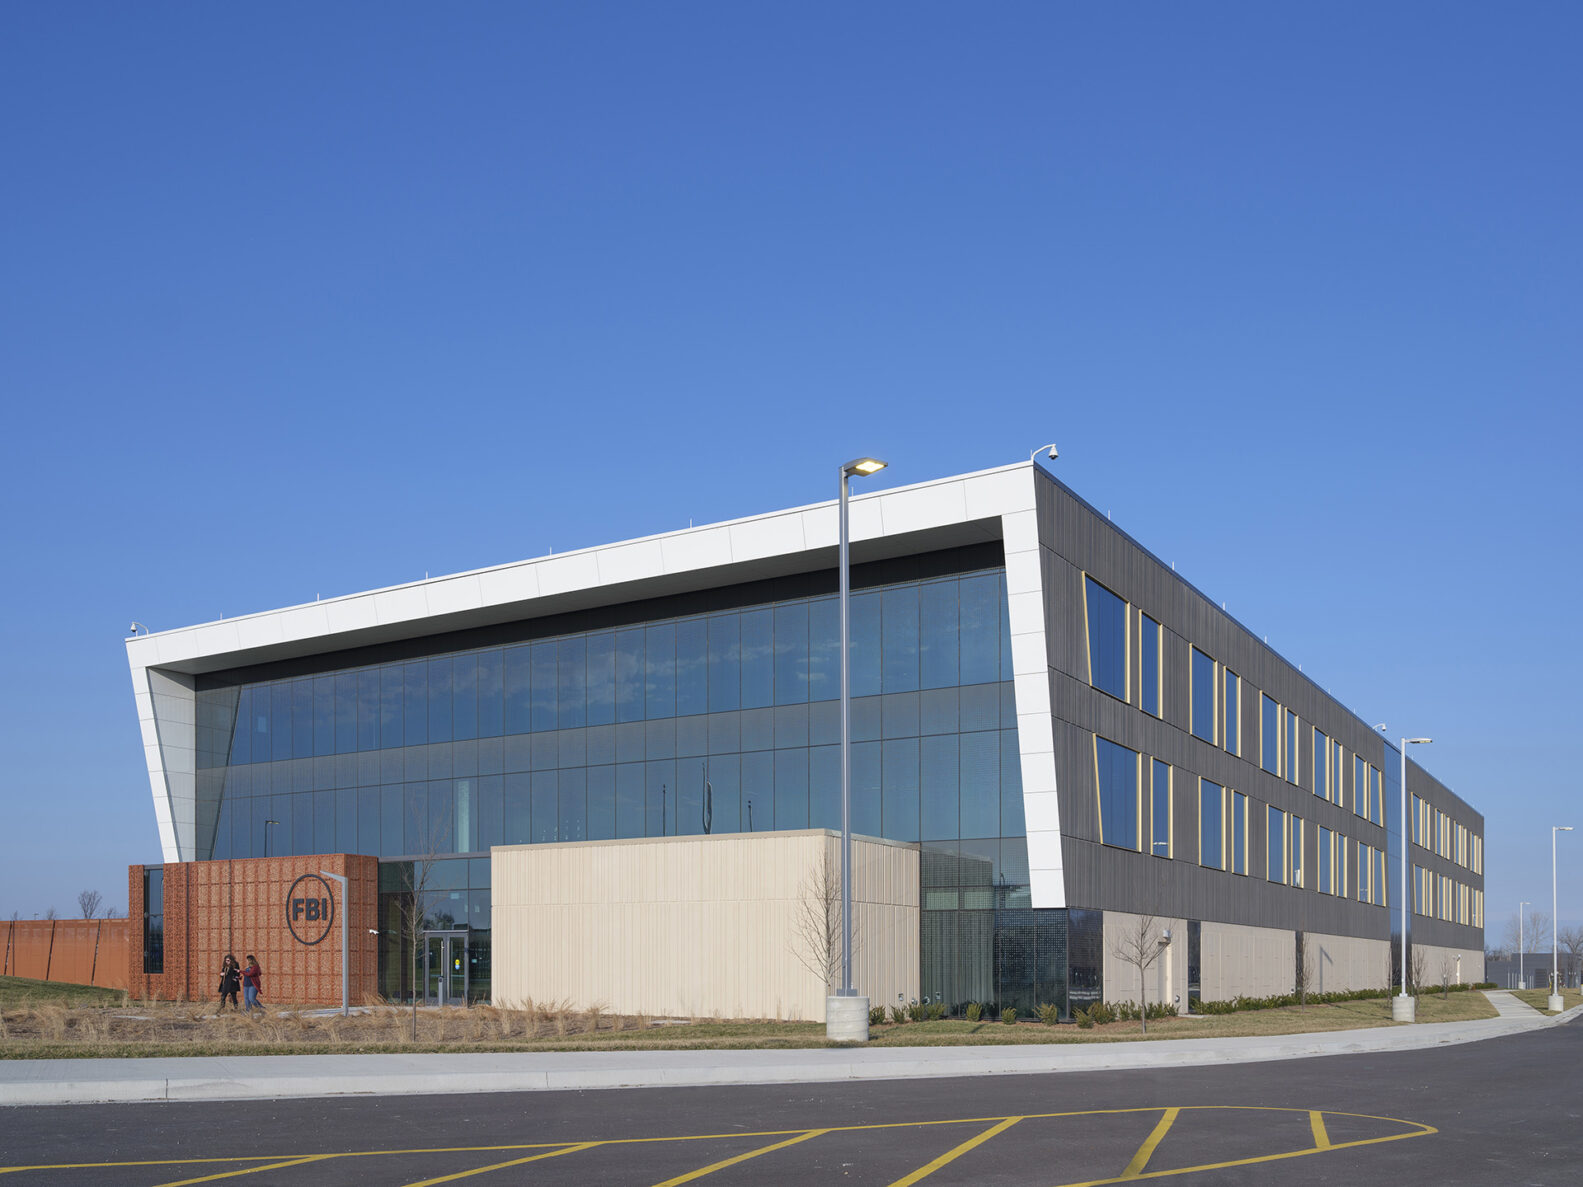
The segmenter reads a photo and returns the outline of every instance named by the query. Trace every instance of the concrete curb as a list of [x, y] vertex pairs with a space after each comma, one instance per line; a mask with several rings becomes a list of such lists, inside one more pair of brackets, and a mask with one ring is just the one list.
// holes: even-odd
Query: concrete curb
[[1566, 1023], [1583, 1014], [1582, 1005], [1555, 1017], [1508, 1018], [1272, 1037], [1186, 1039], [1003, 1047], [868, 1048], [716, 1051], [666, 1051], [197, 1057], [123, 1060], [0, 1060], [0, 1106], [327, 1097], [349, 1095], [414, 1095], [825, 1082], [1031, 1074], [1201, 1066], [1420, 1049], [1506, 1037]]

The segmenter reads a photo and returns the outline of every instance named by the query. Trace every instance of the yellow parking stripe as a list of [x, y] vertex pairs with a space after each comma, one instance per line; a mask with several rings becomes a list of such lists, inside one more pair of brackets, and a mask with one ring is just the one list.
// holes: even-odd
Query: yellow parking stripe
[[1331, 1148], [1331, 1143], [1322, 1113], [1316, 1110], [1310, 1110], [1309, 1116], [1316, 1149], [1322, 1149]]
[[1164, 1111], [1161, 1119], [1137, 1151], [1120, 1177], [1123, 1181], [1140, 1177], [1155, 1150], [1174, 1124], [1180, 1111], [1178, 1108], [1169, 1108]]
[[654, 1187], [675, 1187], [704, 1177], [716, 1171], [780, 1149], [795, 1145], [815, 1137], [831, 1132], [827, 1129], [818, 1129], [805, 1132], [795, 1137], [726, 1159], [659, 1183]]
[[192, 1184], [209, 1182], [252, 1174], [257, 1172], [292, 1167], [321, 1161], [341, 1156], [333, 1153], [300, 1157], [237, 1170], [227, 1171], [158, 1185], [158, 1187], [187, 1187]]
[[566, 1146], [562, 1148], [516, 1159], [427, 1179], [407, 1185], [410, 1187], [429, 1187], [433, 1185], [457, 1180], [576, 1152], [596, 1147], [605, 1143], [597, 1141], [592, 1141]]
[[1008, 1129], [1023, 1119], [1019, 1117], [1009, 1117], [961, 1144], [906, 1176], [893, 1182], [889, 1187], [909, 1187], [971, 1150]]
[[[852, 1133], [896, 1129], [920, 1129], [930, 1126], [1000, 1125], [1018, 1120], [1047, 1120], [1162, 1112], [1159, 1106], [1140, 1106], [1027, 1114], [1017, 1118], [1003, 1116], [913, 1120], [830, 1127], [818, 1130], [788, 1129], [748, 1132], [669, 1135], [634, 1138], [613, 1138], [574, 1143], [562, 1141], [392, 1149], [335, 1151], [311, 1155], [279, 1153], [270, 1155], [222, 1156], [0, 1166], [0, 1175], [29, 1171], [109, 1170], [122, 1168], [254, 1164], [240, 1170], [180, 1181], [184, 1183], [198, 1183], [319, 1160], [443, 1154], [498, 1153], [533, 1150], [552, 1155], [596, 1145], [634, 1145], [732, 1139], [790, 1137], [789, 1145], [823, 1133]], [[1412, 1128], [1410, 1132], [1214, 1164], [1163, 1171], [1140, 1171], [1128, 1181], [1116, 1176], [1063, 1187], [1088, 1187], [1282, 1159], [1439, 1133], [1433, 1126], [1392, 1117], [1327, 1110], [1328, 1115], [1394, 1123]], [[1311, 1125], [1319, 1111], [1277, 1106], [1229, 1105], [1183, 1106], [1173, 1112], [1220, 1111], [1310, 1113]]]
[[1136, 1176], [1107, 1178], [1062, 1184], [1058, 1187], [1109, 1187], [1114, 1184], [1133, 1183], [1143, 1180], [1191, 1174], [1198, 1172], [1284, 1160], [1350, 1148], [1420, 1137], [1438, 1133], [1434, 1127], [1420, 1126], [1416, 1132], [1397, 1134], [1336, 1144], [1323, 1148], [1310, 1148], [1213, 1163], [1144, 1172]]

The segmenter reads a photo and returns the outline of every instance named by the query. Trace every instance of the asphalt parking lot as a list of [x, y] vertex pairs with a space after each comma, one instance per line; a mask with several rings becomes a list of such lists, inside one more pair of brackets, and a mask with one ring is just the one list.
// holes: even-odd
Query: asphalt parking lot
[[1579, 1110], [1583, 1029], [1576, 1025], [1445, 1048], [1218, 1067], [860, 1083], [237, 1102], [73, 1106], [6, 1110], [0, 1123], [0, 1171], [7, 1183], [167, 1185], [243, 1180], [258, 1184], [435, 1184], [448, 1182], [647, 1185], [835, 1182], [878, 1185], [1027, 1184], [1072, 1187], [1155, 1179], [1185, 1183], [1322, 1183], [1379, 1179], [1399, 1182], [1577, 1184], [1583, 1164], [1583, 1125]]

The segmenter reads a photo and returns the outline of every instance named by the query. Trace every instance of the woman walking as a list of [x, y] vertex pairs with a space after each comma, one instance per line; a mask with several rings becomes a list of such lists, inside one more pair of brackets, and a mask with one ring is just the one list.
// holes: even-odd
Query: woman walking
[[224, 958], [220, 973], [219, 988], [220, 1000], [219, 1011], [223, 1012], [228, 997], [234, 1012], [238, 1009], [237, 995], [240, 989], [241, 982], [240, 969], [233, 954], [227, 954]]
[[250, 1013], [255, 1007], [262, 1012], [263, 1008], [258, 1001], [261, 985], [261, 970], [255, 956], [250, 953], [246, 958], [246, 965], [242, 968], [240, 973], [245, 1010]]

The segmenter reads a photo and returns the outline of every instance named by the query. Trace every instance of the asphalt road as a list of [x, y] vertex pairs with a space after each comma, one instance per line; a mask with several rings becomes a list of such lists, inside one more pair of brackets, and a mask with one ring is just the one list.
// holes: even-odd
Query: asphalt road
[[1431, 1050], [1206, 1068], [845, 1084], [139, 1105], [94, 1105], [0, 1110], [0, 1175], [8, 1187], [30, 1184], [144, 1185], [239, 1181], [248, 1184], [677, 1184], [707, 1179], [710, 1187], [769, 1183], [1088, 1185], [1150, 1178], [1173, 1184], [1580, 1184], [1583, 1176], [1583, 1023], [1537, 1033]]

